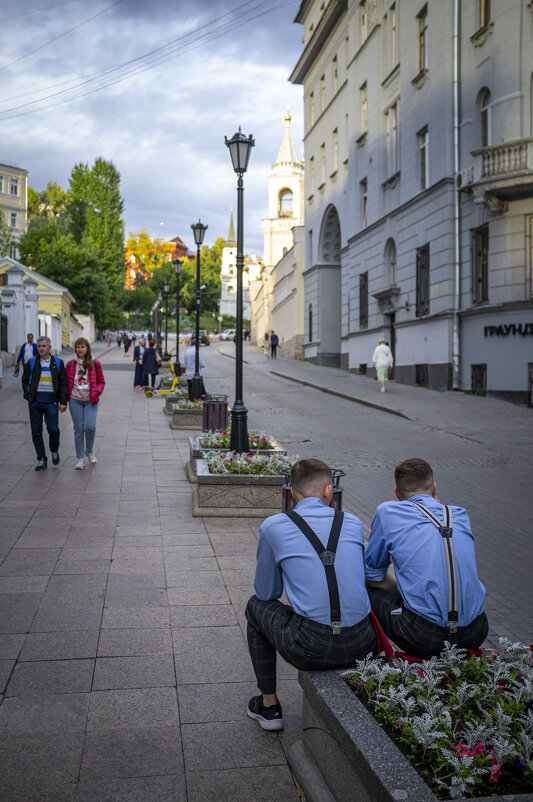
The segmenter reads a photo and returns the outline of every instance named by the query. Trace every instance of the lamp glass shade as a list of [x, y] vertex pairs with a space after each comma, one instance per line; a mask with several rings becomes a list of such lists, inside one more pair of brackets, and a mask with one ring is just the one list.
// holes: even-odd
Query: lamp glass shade
[[179, 259], [175, 259], [173, 263], [175, 268], [176, 275], [179, 275], [181, 270], [182, 265], [182, 261]]
[[234, 171], [238, 173], [246, 172], [248, 166], [251, 150], [255, 143], [251, 134], [247, 138], [242, 132], [239, 126], [239, 131], [229, 140], [225, 137], [225, 143], [229, 149]]
[[168, 294], [169, 290], [169, 284], [166, 280], [163, 285], [163, 292], [166, 294]]
[[193, 231], [195, 243], [197, 246], [201, 246], [204, 238], [205, 232], [208, 227], [207, 225], [202, 224], [200, 220], [196, 223], [191, 225]]

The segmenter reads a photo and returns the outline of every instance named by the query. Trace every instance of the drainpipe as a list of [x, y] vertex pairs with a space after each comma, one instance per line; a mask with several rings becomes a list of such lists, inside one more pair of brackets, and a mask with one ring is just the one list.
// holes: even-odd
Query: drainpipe
[[[454, 183], [454, 290], [453, 313], [452, 352], [452, 388], [459, 391], [461, 382], [460, 373], [460, 320], [459, 315], [461, 290], [460, 286], [461, 276], [460, 231], [460, 202], [459, 191]], [[459, 118], [460, 108], [460, 82], [459, 78], [460, 64], [459, 41], [460, 19], [460, 0], [454, 0], [453, 41], [453, 145], [454, 177], [458, 175], [460, 162]]]

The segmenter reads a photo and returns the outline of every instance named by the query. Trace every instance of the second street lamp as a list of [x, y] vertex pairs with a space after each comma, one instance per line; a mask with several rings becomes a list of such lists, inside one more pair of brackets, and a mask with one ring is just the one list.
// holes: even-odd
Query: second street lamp
[[237, 219], [237, 288], [236, 343], [236, 378], [235, 401], [231, 413], [231, 424], [230, 449], [240, 453], [249, 451], [247, 411], [242, 398], [243, 394], [243, 336], [243, 268], [244, 264], [243, 245], [243, 173], [247, 170], [251, 149], [255, 143], [252, 136], [246, 137], [240, 130], [229, 140], [225, 137], [225, 142], [230, 152], [234, 171], [238, 174], [237, 190], [238, 194]]
[[195, 311], [196, 315], [195, 332], [195, 372], [190, 389], [190, 396], [191, 400], [200, 398], [203, 393], [202, 379], [199, 370], [199, 360], [200, 338], [199, 334], [200, 328], [200, 308], [201, 304], [200, 275], [200, 249], [208, 226], [203, 224], [200, 220], [196, 223], [191, 225], [193, 232], [197, 250], [196, 279], [196, 306]]
[[181, 374], [181, 367], [179, 359], [179, 343], [180, 311], [180, 274], [182, 265], [182, 261], [178, 258], [173, 261], [176, 275], [176, 359], [174, 367], [176, 376], [179, 378]]
[[163, 361], [169, 361], [168, 348], [168, 301], [169, 289], [170, 289], [168, 281], [165, 281], [163, 285], [163, 291], [165, 295], [165, 347], [163, 357]]

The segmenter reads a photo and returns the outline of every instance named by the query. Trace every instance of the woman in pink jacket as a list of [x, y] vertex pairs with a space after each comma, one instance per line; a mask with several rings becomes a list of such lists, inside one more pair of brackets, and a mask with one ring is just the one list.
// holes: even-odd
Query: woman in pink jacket
[[85, 468], [84, 454], [88, 459], [90, 464], [97, 464], [97, 459], [93, 452], [95, 435], [98, 402], [105, 385], [101, 363], [92, 357], [89, 341], [84, 338], [78, 338], [75, 343], [76, 359], [71, 360], [66, 366], [66, 370], [69, 383], [69, 405], [73, 423], [76, 454], [78, 461], [75, 467], [78, 471]]

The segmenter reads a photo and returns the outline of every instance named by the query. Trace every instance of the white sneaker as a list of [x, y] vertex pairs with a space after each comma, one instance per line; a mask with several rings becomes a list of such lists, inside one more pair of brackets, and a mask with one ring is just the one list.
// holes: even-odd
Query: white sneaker
[[97, 463], [97, 459], [93, 452], [89, 451], [85, 451], [85, 453], [88, 459], [91, 464], [95, 464]]
[[385, 388], [383, 385], [380, 389], [381, 392], [385, 392]]
[[84, 469], [85, 465], [84, 459], [79, 459], [75, 467], [76, 470], [80, 470]]

